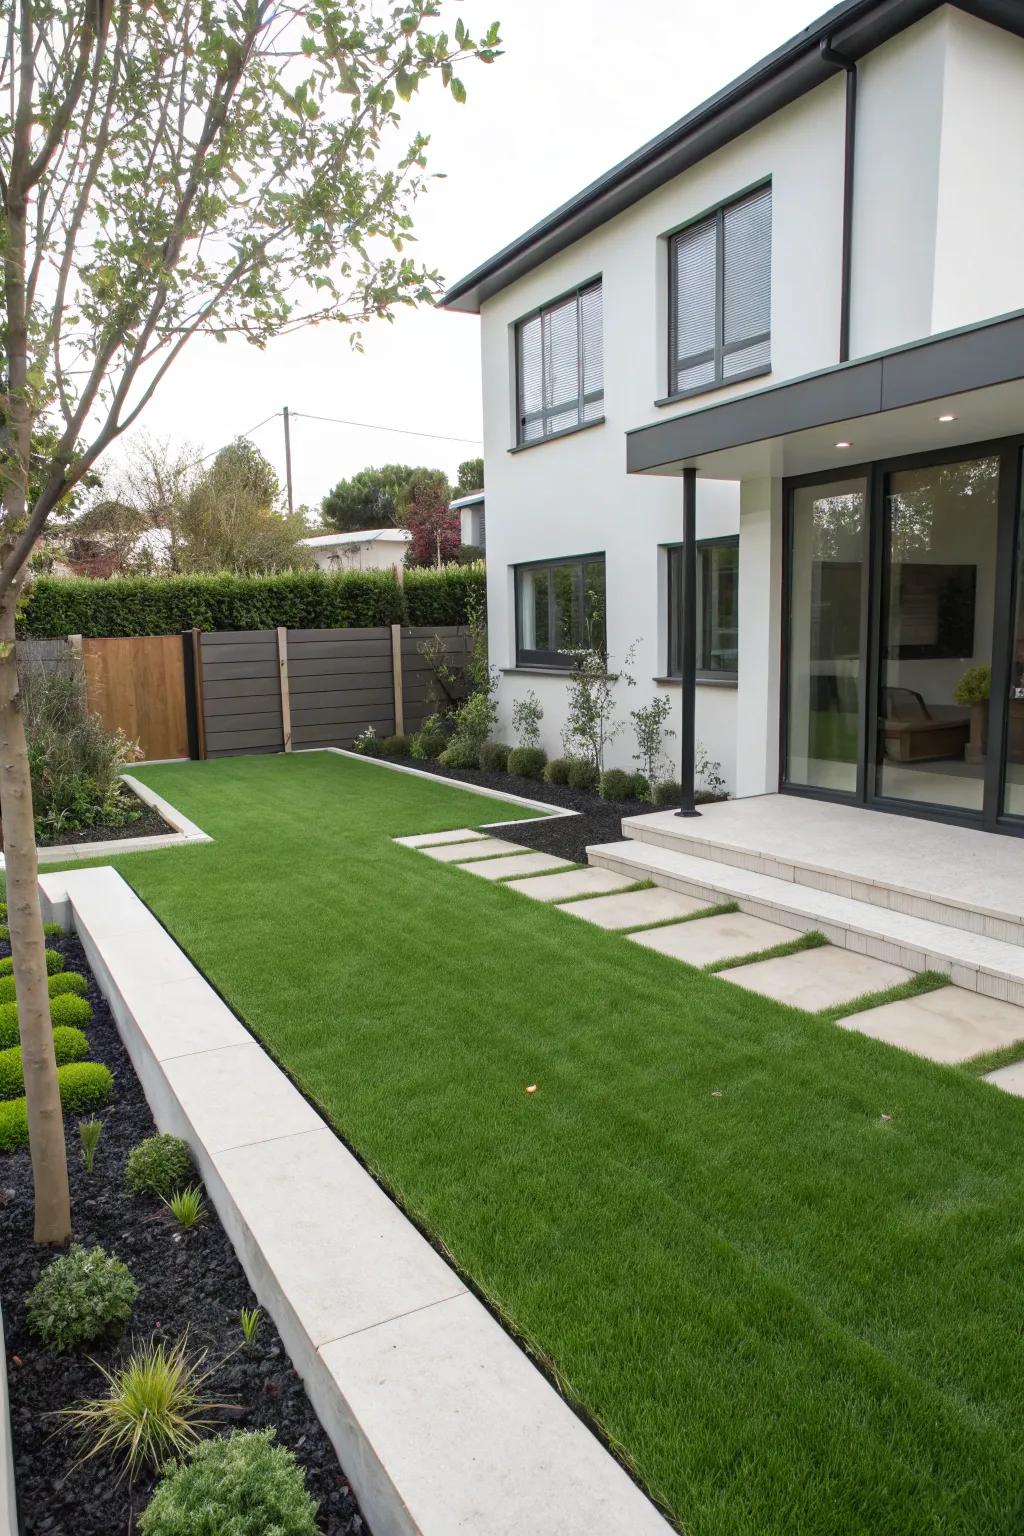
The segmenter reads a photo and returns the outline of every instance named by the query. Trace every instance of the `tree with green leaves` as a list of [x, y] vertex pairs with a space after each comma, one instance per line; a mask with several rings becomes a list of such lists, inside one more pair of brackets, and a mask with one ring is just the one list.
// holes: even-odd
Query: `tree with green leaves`
[[174, 515], [178, 570], [187, 573], [228, 571], [241, 575], [261, 575], [315, 564], [311, 550], [301, 542], [310, 532], [303, 513], [298, 509], [290, 513], [281, 507], [281, 488], [275, 471], [262, 452], [246, 439], [240, 438], [220, 451], [206, 470], [202, 472]]
[[484, 461], [482, 457], [477, 457], [461, 462], [458, 467], [456, 484], [454, 488], [454, 497], [459, 498], [484, 489]]
[[[442, 0], [375, 5], [369, 0], [148, 0], [6, 0], [5, 52], [0, 62], [0, 238], [4, 259], [0, 323], [0, 772], [9, 916], [35, 1190], [35, 1237], [40, 1242], [65, 1243], [71, 1230], [66, 1155], [50, 1023], [27, 754], [15, 659], [15, 616], [29, 557], [54, 512], [126, 429], [134, 425], [193, 337], [242, 337], [259, 347], [302, 325], [333, 320], [346, 326], [356, 347], [364, 323], [436, 298], [439, 276], [409, 254], [413, 204], [427, 184], [424, 137], [399, 138], [401, 105], [435, 74], [458, 102], [467, 94], [457, 71], [464, 60], [493, 61], [499, 49], [497, 24], [476, 41], [458, 18], [451, 35], [442, 28]], [[42, 425], [55, 430], [45, 463], [32, 464]]]
[[339, 481], [323, 499], [321, 509], [323, 522], [328, 528], [343, 532], [401, 525], [417, 487], [429, 481], [443, 482], [447, 493], [448, 486], [447, 478], [443, 471], [398, 464], [387, 464], [379, 468], [369, 467], [344, 480]]

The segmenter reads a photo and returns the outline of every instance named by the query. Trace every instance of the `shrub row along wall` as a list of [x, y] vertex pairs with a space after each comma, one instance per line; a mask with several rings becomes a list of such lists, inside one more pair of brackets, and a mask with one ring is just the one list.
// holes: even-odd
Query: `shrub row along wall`
[[292, 572], [277, 576], [247, 578], [228, 575], [184, 577], [91, 579], [42, 577], [32, 583], [19, 611], [19, 634], [27, 638], [68, 636], [105, 637], [164, 635], [194, 629], [210, 632], [324, 629], [344, 629], [404, 625], [452, 626], [467, 623], [475, 605], [482, 611], [486, 597], [483, 567], [450, 567], [440, 570], [412, 569], [400, 583], [391, 571]]
[[207, 757], [273, 753], [288, 749], [331, 745], [349, 748], [366, 725], [372, 725], [378, 736], [418, 729], [424, 717], [437, 707], [431, 682], [433, 672], [418, 647], [438, 634], [445, 640], [450, 667], [459, 670], [466, 660], [468, 633], [454, 626], [430, 625], [402, 629], [398, 626], [245, 631], [203, 634], [201, 642], [203, 716]]

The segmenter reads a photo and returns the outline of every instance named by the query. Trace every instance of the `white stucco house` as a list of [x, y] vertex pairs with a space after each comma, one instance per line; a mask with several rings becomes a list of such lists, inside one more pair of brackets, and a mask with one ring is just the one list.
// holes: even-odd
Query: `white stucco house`
[[412, 536], [407, 529], [392, 526], [380, 529], [333, 533], [311, 536], [300, 541], [312, 551], [319, 569], [331, 571], [350, 569], [399, 569], [403, 568], [406, 551]]
[[[687, 702], [694, 698], [696, 734], [738, 797], [779, 792], [1010, 832], [1024, 829], [1024, 589], [1021, 462], [1024, 439], [1024, 8], [1017, 0], [846, 0], [454, 285], [445, 305], [481, 315], [491, 661], [500, 669], [501, 731], [509, 735], [511, 702], [531, 687], [545, 705], [544, 746], [558, 751], [571, 646], [593, 640], [615, 663], [638, 641], [626, 711], [657, 689], [671, 694], [685, 771]], [[610, 760], [627, 767], [633, 748], [628, 731], [613, 746]], [[695, 539], [684, 545], [685, 516], [695, 519]]]
[[461, 544], [484, 550], [486, 546], [485, 494], [482, 489], [457, 498], [449, 503], [449, 510], [459, 513], [460, 523]]

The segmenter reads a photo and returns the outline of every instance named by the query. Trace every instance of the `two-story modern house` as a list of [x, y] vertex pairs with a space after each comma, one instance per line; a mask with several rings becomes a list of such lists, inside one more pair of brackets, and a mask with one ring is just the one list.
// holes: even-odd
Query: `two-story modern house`
[[[627, 710], [656, 688], [696, 697], [696, 734], [738, 797], [782, 791], [1009, 831], [1024, 830], [1024, 537], [1021, 530], [1024, 387], [1024, 5], [1018, 0], [847, 0], [454, 285], [447, 307], [481, 314], [491, 643], [506, 730], [512, 700], [531, 686], [545, 705], [545, 746], [558, 748], [572, 646], [594, 642], [616, 662], [638, 641]], [[696, 545], [689, 606], [684, 600], [683, 512], [688, 483], [696, 489]], [[629, 732], [614, 743], [612, 761], [629, 764]]]

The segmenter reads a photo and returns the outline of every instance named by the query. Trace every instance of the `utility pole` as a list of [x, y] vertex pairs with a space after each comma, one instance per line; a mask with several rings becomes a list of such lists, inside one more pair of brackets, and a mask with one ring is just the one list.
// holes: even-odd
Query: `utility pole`
[[289, 408], [285, 405], [283, 412], [287, 494], [287, 499], [289, 515], [293, 512], [293, 490], [290, 433], [290, 425]]

